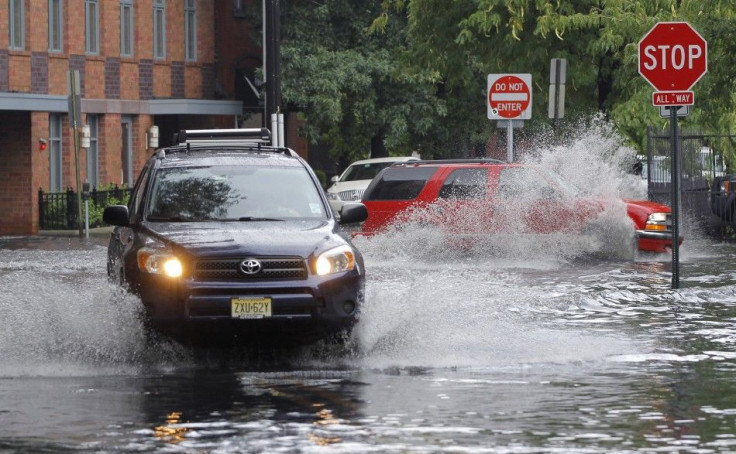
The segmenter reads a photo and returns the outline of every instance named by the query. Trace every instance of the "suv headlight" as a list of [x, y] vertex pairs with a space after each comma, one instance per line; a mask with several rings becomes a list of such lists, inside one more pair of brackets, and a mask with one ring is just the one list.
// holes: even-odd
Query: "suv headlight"
[[164, 275], [173, 278], [181, 277], [183, 273], [183, 267], [182, 263], [170, 250], [166, 249], [151, 247], [143, 247], [137, 251], [137, 263], [140, 270], [148, 273]]
[[337, 193], [327, 192], [327, 196], [328, 200], [338, 201], [340, 199]]
[[329, 274], [351, 270], [355, 268], [355, 254], [351, 247], [347, 245], [343, 245], [329, 250], [319, 255], [315, 262], [315, 270], [316, 274], [321, 276]]
[[649, 215], [645, 226], [645, 230], [661, 231], [665, 231], [669, 230], [670, 224], [669, 220], [670, 214], [658, 212], [659, 213], [653, 213]]

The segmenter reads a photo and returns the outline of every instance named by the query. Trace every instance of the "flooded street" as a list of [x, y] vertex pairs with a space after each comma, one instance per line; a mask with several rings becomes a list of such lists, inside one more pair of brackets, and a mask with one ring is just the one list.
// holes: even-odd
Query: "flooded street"
[[632, 261], [612, 261], [597, 257], [571, 258], [550, 247], [505, 256], [431, 251], [426, 237], [359, 240], [368, 270], [367, 300], [358, 329], [360, 351], [348, 352], [338, 346], [320, 345], [279, 358], [246, 356], [239, 352], [191, 351], [164, 339], [147, 344], [135, 299], [106, 282], [104, 241], [63, 238], [0, 238], [0, 308], [4, 327], [0, 333], [0, 451], [75, 451], [106, 452], [163, 450], [169, 452], [670, 452], [732, 452], [736, 450], [736, 334], [736, 246], [694, 238], [681, 248], [681, 290], [670, 290], [670, 258], [649, 255]]

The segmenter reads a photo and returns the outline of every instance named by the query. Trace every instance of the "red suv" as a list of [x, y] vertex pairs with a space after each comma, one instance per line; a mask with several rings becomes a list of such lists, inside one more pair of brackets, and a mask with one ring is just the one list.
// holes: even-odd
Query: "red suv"
[[591, 233], [606, 235], [607, 217], [601, 216], [605, 211], [619, 208], [625, 224], [624, 208], [633, 225], [631, 238], [636, 240], [640, 251], [665, 252], [672, 246], [671, 211], [669, 207], [658, 203], [641, 200], [606, 201], [599, 197], [581, 195], [580, 191], [552, 172], [537, 166], [482, 159], [478, 160], [455, 160], [419, 161], [397, 164], [385, 169], [375, 177], [365, 192], [362, 201], [367, 207], [369, 215], [359, 234], [370, 235], [388, 230], [389, 226], [415, 222], [427, 225], [441, 226], [446, 232], [459, 237], [470, 238], [479, 234], [506, 234]]

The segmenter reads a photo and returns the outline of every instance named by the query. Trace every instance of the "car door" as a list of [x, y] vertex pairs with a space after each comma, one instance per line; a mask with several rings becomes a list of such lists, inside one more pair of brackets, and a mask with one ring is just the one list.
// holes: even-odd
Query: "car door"
[[501, 232], [538, 233], [549, 233], [579, 230], [581, 225], [578, 201], [571, 192], [565, 188], [563, 182], [557, 180], [552, 176], [532, 166], [514, 165], [498, 166], [494, 174], [496, 181], [496, 189], [493, 202], [494, 210], [494, 229]]
[[435, 223], [442, 225], [449, 234], [469, 234], [488, 233], [492, 214], [491, 207], [486, 200], [489, 189], [488, 166], [473, 166], [469, 167], [451, 168], [443, 174], [443, 180], [437, 195], [437, 200], [431, 212], [438, 217]]
[[146, 192], [151, 171], [155, 161], [151, 160], [143, 169], [136, 183], [132, 192], [128, 203], [129, 219], [130, 224], [127, 226], [118, 226], [113, 230], [108, 248], [108, 275], [117, 282], [122, 283], [125, 281], [125, 262], [124, 257], [128, 255], [134, 243], [135, 235], [135, 226], [142, 220]]

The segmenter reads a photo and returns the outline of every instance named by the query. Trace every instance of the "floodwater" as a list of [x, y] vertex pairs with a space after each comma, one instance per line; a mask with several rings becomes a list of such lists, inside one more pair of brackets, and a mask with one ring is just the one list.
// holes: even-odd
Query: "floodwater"
[[681, 247], [681, 290], [670, 290], [670, 260], [662, 255], [615, 261], [596, 258], [568, 259], [537, 251], [538, 260], [468, 254], [428, 255], [423, 247], [408, 254], [405, 238], [394, 238], [402, 253], [390, 253], [391, 239], [358, 242], [366, 255], [370, 280], [359, 328], [361, 351], [348, 351], [338, 346], [320, 345], [278, 358], [245, 356], [237, 352], [194, 352], [164, 339], [147, 344], [140, 324], [137, 301], [106, 282], [104, 246], [99, 242], [76, 239], [0, 239], [0, 304], [3, 326], [0, 336], [0, 451], [74, 451], [107, 452], [161, 450], [167, 452], [677, 452], [736, 452], [736, 296], [736, 245], [694, 239]]
[[[137, 299], [106, 282], [104, 241], [72, 238], [0, 238], [0, 452], [239, 452], [556, 453], [662, 452], [677, 453], [736, 453], [736, 244], [713, 242], [689, 227], [681, 252], [680, 289], [671, 290], [671, 259], [667, 256], [641, 255], [633, 259], [620, 258], [613, 245], [567, 236], [491, 238], [483, 247], [459, 251], [445, 246], [436, 232], [405, 230], [355, 242], [365, 254], [368, 277], [366, 297], [352, 350], [338, 345], [318, 345], [296, 351], [192, 350], [163, 339], [145, 340]], [[590, 160], [600, 191], [623, 195], [640, 190], [631, 179], [607, 176], [603, 160]], [[565, 155], [604, 148], [606, 142], [599, 137], [595, 147], [585, 141]], [[541, 162], [555, 168], [554, 156], [544, 155]]]

